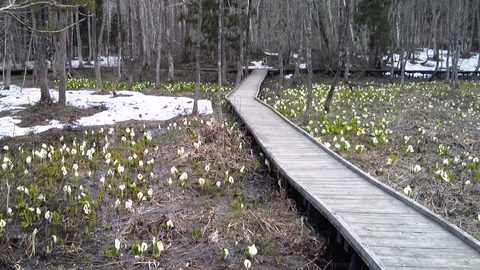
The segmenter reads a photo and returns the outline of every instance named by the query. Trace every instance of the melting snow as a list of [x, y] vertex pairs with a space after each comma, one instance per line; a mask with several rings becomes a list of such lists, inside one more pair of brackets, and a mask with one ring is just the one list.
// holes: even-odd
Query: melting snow
[[[128, 120], [167, 120], [180, 115], [185, 115], [191, 113], [193, 108], [193, 99], [182, 97], [170, 97], [146, 95], [139, 92], [129, 91], [118, 91], [119, 96], [113, 97], [110, 95], [97, 95], [94, 91], [80, 90], [66, 91], [67, 105], [74, 106], [80, 108], [86, 108], [103, 105], [108, 109], [91, 116], [81, 118], [72, 124], [80, 126], [106, 125]], [[27, 105], [32, 105], [39, 101], [40, 97], [40, 89], [36, 88], [22, 88], [12, 85], [10, 90], [0, 90], [0, 111], [9, 111], [14, 112], [22, 109]], [[56, 120], [52, 119], [48, 125], [23, 128], [16, 126], [21, 120], [11, 116], [0, 117], [0, 138], [7, 136], [18, 136], [30, 133], [37, 133], [42, 132], [51, 128], [63, 128], [65, 124], [60, 123]], [[213, 113], [212, 105], [210, 101], [206, 100], [199, 100], [198, 104], [200, 114], [209, 114]], [[50, 90], [51, 95], [53, 100], [58, 100], [58, 90]]]

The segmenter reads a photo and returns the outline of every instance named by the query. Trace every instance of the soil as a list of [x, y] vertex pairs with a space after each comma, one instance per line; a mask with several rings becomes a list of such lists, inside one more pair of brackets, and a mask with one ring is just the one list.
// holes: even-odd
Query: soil
[[66, 124], [75, 122], [78, 119], [96, 114], [107, 109], [103, 106], [96, 106], [88, 108], [83, 109], [70, 106], [60, 106], [56, 104], [51, 104], [47, 105], [43, 104], [35, 104], [37, 105], [30, 106], [23, 110], [19, 111], [15, 114], [21, 121], [17, 126], [24, 127], [29, 127], [39, 125], [49, 125], [50, 120], [54, 119]]

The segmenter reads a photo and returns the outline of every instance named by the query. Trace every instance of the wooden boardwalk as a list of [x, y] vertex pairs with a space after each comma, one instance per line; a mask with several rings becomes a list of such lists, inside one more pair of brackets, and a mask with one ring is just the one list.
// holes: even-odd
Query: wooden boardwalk
[[480, 269], [480, 242], [422, 206], [374, 179], [317, 142], [307, 134], [280, 115], [270, 107], [257, 100], [256, 96], [266, 74], [266, 70], [255, 70], [231, 93], [227, 96], [227, 100], [255, 138], [269, 159], [293, 187], [335, 227], [357, 254], [370, 269]]

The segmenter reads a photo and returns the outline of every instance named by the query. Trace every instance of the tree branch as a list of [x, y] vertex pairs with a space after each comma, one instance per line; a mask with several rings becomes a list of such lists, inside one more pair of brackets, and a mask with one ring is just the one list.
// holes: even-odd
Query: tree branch
[[6, 13], [9, 15], [19, 22], [22, 25], [28, 29], [34, 32], [45, 34], [54, 34], [63, 32], [76, 25], [76, 24], [81, 22], [85, 20], [87, 18], [83, 18], [81, 19], [77, 22], [72, 23], [60, 29], [56, 30], [42, 30], [36, 29], [23, 21], [12, 13]]

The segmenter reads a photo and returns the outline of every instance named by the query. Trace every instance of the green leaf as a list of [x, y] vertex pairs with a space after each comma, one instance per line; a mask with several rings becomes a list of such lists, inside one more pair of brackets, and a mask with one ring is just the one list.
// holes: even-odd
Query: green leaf
[[104, 256], [113, 258], [117, 256], [117, 254], [116, 250], [112, 249], [104, 249]]

